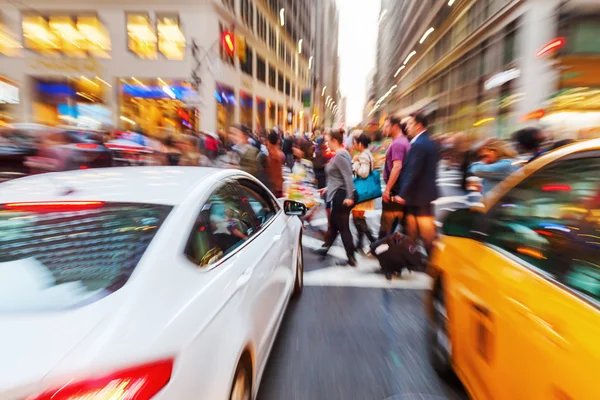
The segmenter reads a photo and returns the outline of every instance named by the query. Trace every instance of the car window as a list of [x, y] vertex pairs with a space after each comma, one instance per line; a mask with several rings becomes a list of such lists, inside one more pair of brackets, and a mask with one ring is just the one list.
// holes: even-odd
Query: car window
[[150, 243], [171, 209], [168, 205], [84, 202], [87, 204], [58, 204], [42, 203], [29, 205], [18, 203], [0, 205], [0, 314], [65, 310], [96, 301], [118, 290], [127, 282]]
[[598, 175], [600, 168], [600, 158], [577, 158], [553, 163], [532, 175], [510, 191], [496, 204], [489, 214], [488, 241], [498, 246], [544, 271], [554, 279], [581, 293], [600, 300], [600, 182]]
[[253, 232], [253, 226], [248, 223], [249, 217], [243, 206], [239, 196], [228, 182], [215, 190], [201, 209], [187, 244], [185, 254], [192, 262], [201, 267], [207, 266], [218, 261], [233, 251], [246, 241]]
[[278, 210], [276, 205], [271, 196], [260, 185], [248, 180], [239, 180], [239, 186], [242, 196], [242, 200], [250, 206], [253, 211], [255, 219], [254, 225], [257, 230], [261, 228], [276, 215]]

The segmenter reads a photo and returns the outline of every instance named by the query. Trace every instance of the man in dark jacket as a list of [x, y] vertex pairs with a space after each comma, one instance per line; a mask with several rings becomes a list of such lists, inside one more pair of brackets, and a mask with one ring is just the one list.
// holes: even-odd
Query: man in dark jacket
[[394, 197], [394, 201], [405, 205], [405, 209], [408, 232], [413, 237], [417, 237], [417, 223], [419, 232], [425, 243], [429, 252], [436, 233], [435, 225], [434, 206], [433, 202], [438, 198], [438, 193], [436, 181], [440, 152], [437, 144], [431, 138], [427, 130], [427, 121], [425, 116], [419, 112], [411, 115], [407, 122], [407, 131], [411, 146], [402, 169], [397, 190], [398, 195]]

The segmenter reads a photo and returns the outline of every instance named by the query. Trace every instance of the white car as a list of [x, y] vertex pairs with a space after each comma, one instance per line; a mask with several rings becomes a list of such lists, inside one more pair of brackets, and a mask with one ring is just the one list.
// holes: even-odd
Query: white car
[[263, 370], [290, 298], [303, 290], [303, 260], [300, 220], [295, 217], [307, 211], [302, 203], [286, 201], [282, 206], [259, 181], [240, 171], [187, 167], [133, 167], [53, 173], [28, 177], [0, 184], [0, 399], [57, 400], [80, 399], [170, 399], [251, 399], [256, 396]]

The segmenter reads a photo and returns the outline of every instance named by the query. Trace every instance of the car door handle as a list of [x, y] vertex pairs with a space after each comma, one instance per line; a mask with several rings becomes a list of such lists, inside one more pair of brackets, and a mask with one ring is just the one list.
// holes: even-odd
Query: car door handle
[[245, 270], [243, 274], [241, 275], [240, 276], [237, 281], [237, 286], [239, 287], [243, 286], [247, 284], [251, 278], [253, 273], [253, 270], [249, 268], [250, 269]]
[[282, 237], [284, 232], [284, 230], [279, 231], [281, 232], [276, 233], [273, 237], [273, 241], [275, 242], [279, 241]]

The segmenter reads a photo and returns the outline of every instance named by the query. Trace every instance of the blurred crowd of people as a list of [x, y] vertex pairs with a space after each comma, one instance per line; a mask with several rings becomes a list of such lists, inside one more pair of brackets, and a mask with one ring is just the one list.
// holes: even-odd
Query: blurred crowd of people
[[448, 168], [458, 168], [462, 175], [462, 188], [466, 191], [480, 191], [485, 194], [492, 190], [496, 185], [522, 166], [534, 160], [543, 154], [572, 143], [574, 140], [554, 140], [540, 129], [533, 127], [528, 127], [515, 132], [509, 140], [503, 140], [496, 138], [490, 138], [480, 141], [475, 141], [463, 133], [458, 133], [440, 136], [438, 140], [441, 145], [442, 154]]
[[[364, 239], [373, 242], [386, 236], [402, 225], [408, 234], [421, 239], [428, 250], [436, 234], [433, 202], [439, 197], [436, 181], [439, 160], [444, 160], [445, 167], [461, 170], [463, 191], [485, 194], [514, 171], [548, 151], [566, 145], [569, 141], [552, 142], [540, 129], [528, 128], [515, 132], [511, 142], [492, 138], [477, 143], [464, 132], [433, 137], [427, 130], [427, 119], [423, 114], [417, 113], [402, 119], [393, 116], [386, 119], [381, 133], [348, 132], [338, 129], [293, 134], [274, 127], [271, 131], [256, 131], [241, 125], [232, 126], [226, 135], [191, 131], [158, 139], [133, 132], [92, 132], [70, 127], [54, 128], [33, 125], [11, 126], [0, 131], [0, 172], [11, 174], [23, 174], [98, 167], [133, 165], [169, 165], [238, 168], [256, 177], [278, 197], [302, 201], [309, 210], [303, 221], [307, 229], [318, 210], [326, 210], [328, 228], [320, 254], [325, 255], [340, 234], [350, 265], [356, 265], [355, 252], [365, 252]], [[382, 213], [379, 234], [373, 234], [367, 223], [365, 212], [375, 209], [375, 198], [358, 203], [354, 180], [366, 179], [376, 170], [382, 169]], [[350, 215], [357, 230], [356, 243], [350, 229]]]

